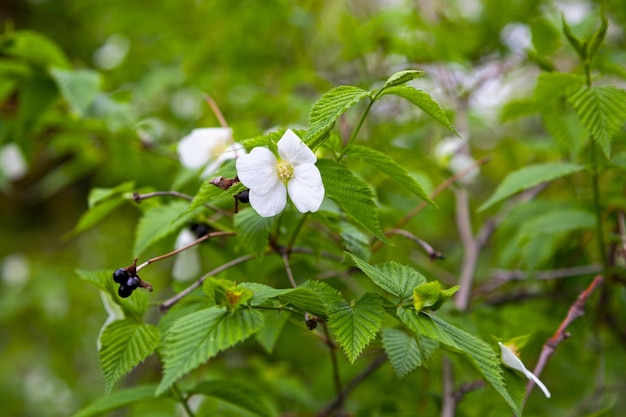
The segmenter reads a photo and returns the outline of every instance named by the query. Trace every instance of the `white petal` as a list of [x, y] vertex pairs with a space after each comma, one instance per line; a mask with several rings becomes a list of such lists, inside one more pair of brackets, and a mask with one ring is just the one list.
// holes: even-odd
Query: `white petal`
[[527, 370], [524, 374], [537, 385], [542, 391], [546, 397], [546, 398], [550, 398], [551, 394], [547, 388], [538, 377], [537, 377], [531, 372]]
[[232, 141], [232, 130], [229, 128], [204, 128], [200, 129], [194, 129], [191, 133], [180, 140], [177, 146], [177, 151], [181, 162], [186, 168], [195, 169], [202, 167], [212, 159], [212, 152], [215, 147], [220, 146], [224, 146]]
[[312, 164], [306, 164], [294, 167], [293, 176], [287, 185], [290, 198], [300, 213], [309, 212], [314, 212], [318, 210], [324, 198], [325, 191], [320, 172], [316, 166]]
[[264, 195], [271, 191], [280, 181], [276, 169], [276, 158], [272, 152], [265, 148], [259, 147], [255, 147], [249, 154], [240, 156], [236, 162], [236, 169], [239, 180], [247, 187], [252, 190], [258, 195]]
[[286, 202], [287, 190], [283, 183], [279, 181], [277, 184], [264, 195], [259, 195], [250, 188], [249, 197], [250, 203], [254, 210], [262, 217], [271, 217], [280, 213], [286, 207]]
[[543, 392], [546, 397], [549, 398], [552, 396], [546, 386], [530, 371], [526, 369], [521, 360], [510, 350], [506, 346], [500, 342], [498, 342], [501, 349], [501, 359], [504, 365], [508, 367], [521, 372], [528, 378], [534, 382]]
[[172, 270], [172, 276], [176, 281], [183, 282], [189, 281], [199, 276], [201, 272], [200, 258], [197, 245], [190, 248], [176, 255], [174, 259]]
[[508, 367], [519, 371], [525, 374], [527, 371], [521, 360], [510, 350], [502, 343], [498, 342], [501, 349], [501, 359], [504, 365]]
[[201, 178], [207, 178], [216, 171], [217, 171], [224, 162], [228, 160], [235, 159], [238, 157], [246, 154], [246, 151], [242, 144], [237, 143], [233, 143], [220, 154], [217, 157], [214, 161], [209, 164], [201, 174]]
[[307, 145], [292, 131], [289, 128], [284, 134], [277, 144], [279, 154], [282, 159], [290, 163], [294, 167], [295, 167], [301, 164], [314, 164], [317, 160], [315, 155]]

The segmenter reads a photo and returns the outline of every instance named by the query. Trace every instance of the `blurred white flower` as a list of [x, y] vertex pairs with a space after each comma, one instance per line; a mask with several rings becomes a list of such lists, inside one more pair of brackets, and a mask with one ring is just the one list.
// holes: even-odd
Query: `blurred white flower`
[[[436, 159], [439, 165], [449, 170], [454, 174], [456, 174], [468, 168], [477, 162], [463, 150], [464, 140], [459, 138], [446, 138], [438, 143], [434, 151]], [[474, 182], [479, 173], [479, 168], [477, 167], [465, 175], [458, 181], [468, 184]]]
[[191, 133], [180, 140], [177, 146], [177, 151], [181, 162], [184, 167], [191, 169], [197, 169], [206, 166], [205, 170], [202, 172], [201, 177], [206, 178], [218, 169], [225, 161], [236, 158], [246, 153], [244, 147], [240, 144], [233, 141], [232, 136], [232, 130], [229, 128], [201, 128], [199, 129], [194, 129]]
[[[176, 255], [173, 264], [172, 276], [176, 281], [185, 282], [197, 277], [200, 274], [201, 270], [200, 260], [198, 250], [198, 246], [193, 246], [188, 249], [181, 252]], [[191, 230], [185, 227], [179, 234], [176, 240], [175, 249], [179, 249], [197, 240], [198, 239]]]
[[236, 166], [239, 179], [244, 185], [250, 189], [249, 197], [250, 203], [257, 213], [265, 218], [277, 215], [286, 207], [287, 193], [298, 211], [302, 213], [317, 211], [322, 203], [325, 192], [320, 173], [315, 164], [317, 158], [310, 148], [292, 131], [288, 129], [277, 143], [279, 159], [267, 148], [259, 147], [254, 148], [250, 153], [237, 159]]
[[28, 167], [21, 150], [15, 143], [8, 143], [0, 149], [0, 169], [4, 174], [7, 177], [11, 180], [16, 180], [24, 176], [28, 171]]
[[546, 386], [531, 372], [527, 369], [522, 362], [510, 348], [506, 346], [501, 342], [498, 342], [501, 350], [501, 357], [502, 363], [506, 366], [510, 368], [518, 371], [522, 373], [529, 379], [533, 381], [543, 392], [546, 397], [549, 398], [552, 396]]

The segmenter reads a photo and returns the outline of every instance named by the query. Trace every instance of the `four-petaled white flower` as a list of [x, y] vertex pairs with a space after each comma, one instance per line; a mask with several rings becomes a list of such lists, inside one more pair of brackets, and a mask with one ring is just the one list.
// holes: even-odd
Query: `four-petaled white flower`
[[233, 141], [231, 128], [201, 128], [199, 129], [194, 129], [191, 133], [180, 140], [177, 146], [177, 151], [182, 165], [190, 169], [197, 169], [206, 166], [205, 170], [202, 172], [201, 177], [205, 178], [214, 172], [227, 160], [234, 159], [246, 153], [242, 145]]
[[508, 347], [501, 342], [498, 343], [501, 349], [501, 357], [502, 363], [506, 366], [510, 368], [518, 371], [522, 373], [529, 379], [533, 381], [543, 392], [546, 397], [549, 398], [552, 396], [546, 386], [530, 371], [526, 368], [522, 362], [514, 352]]
[[314, 212], [318, 210], [324, 197], [324, 188], [319, 170], [315, 165], [317, 159], [314, 153], [301, 140], [293, 131], [287, 130], [277, 144], [279, 159], [269, 149], [262, 147], [256, 147], [248, 154], [238, 158], [236, 164], [238, 178], [244, 185], [250, 189], [249, 196], [250, 203], [257, 213], [264, 217], [275, 216], [285, 208], [287, 200], [287, 193], [297, 210], [302, 213], [309, 212]]

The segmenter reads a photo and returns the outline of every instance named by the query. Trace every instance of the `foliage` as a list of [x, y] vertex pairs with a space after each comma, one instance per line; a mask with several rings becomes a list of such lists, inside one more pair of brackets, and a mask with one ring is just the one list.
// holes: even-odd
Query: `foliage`
[[[625, 41], [616, 35], [626, 26], [623, 4], [608, 0], [601, 11], [587, 1], [585, 17], [572, 17], [568, 5], [547, 0], [501, 4], [483, 1], [470, 11], [465, 4], [341, 2], [294, 4], [283, 2], [198, 2], [185, 6], [166, 0], [147, 13], [118, 1], [76, 7], [72, 2], [35, 2], [15, 8], [0, 37], [0, 175], [2, 234], [0, 325], [11, 336], [3, 345], [2, 414], [96, 416], [119, 412], [131, 415], [381, 415], [554, 415], [566, 413], [616, 416], [624, 406], [623, 389], [624, 258], [626, 73], [621, 65]], [[314, 151], [326, 194], [319, 211], [303, 214], [290, 205], [276, 217], [262, 217], [249, 205], [232, 159], [206, 178], [180, 164], [175, 146], [191, 129], [227, 123], [248, 153], [260, 145], [277, 153], [276, 142], [288, 126]], [[527, 394], [525, 376], [502, 365], [497, 341], [529, 336], [521, 357], [528, 368], [549, 359], [540, 376], [554, 395], [549, 399]], [[590, 314], [580, 317], [566, 342], [564, 319], [595, 273], [604, 276], [604, 285], [581, 306]], [[120, 296], [112, 272], [122, 267], [142, 281], [129, 297]], [[553, 356], [546, 358], [541, 346], [552, 336]], [[172, 271], [189, 268], [188, 281]]]

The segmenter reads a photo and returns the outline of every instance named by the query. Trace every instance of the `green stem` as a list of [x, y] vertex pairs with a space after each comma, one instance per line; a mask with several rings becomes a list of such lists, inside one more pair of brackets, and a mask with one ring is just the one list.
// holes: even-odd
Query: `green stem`
[[339, 160], [343, 158], [355, 140], [363, 124], [365, 119], [369, 112], [377, 97], [371, 99], [368, 105], [364, 111], [357, 125], [353, 131], [351, 136], [348, 142], [342, 151], [337, 159]]
[[189, 417], [195, 417], [193, 412], [190, 408], [185, 397], [183, 396], [178, 387], [175, 383], [174, 383], [171, 388], [174, 394], [182, 405], [186, 412]]
[[[607, 257], [605, 251], [606, 246], [605, 242], [601, 202], [598, 155], [597, 146], [593, 136], [591, 136], [590, 141], [592, 165], [592, 184], [594, 203], [594, 208], [596, 219], [596, 230], [599, 254], [600, 254], [603, 267], [603, 274], [607, 278], [609, 266]], [[585, 76], [587, 87], [591, 87], [591, 77], [590, 62], [584, 62]]]
[[298, 235], [302, 228], [302, 227], [308, 218], [310, 213], [308, 212], [302, 216], [299, 222], [294, 230], [290, 239], [287, 246], [287, 252], [291, 251], [294, 245]]

